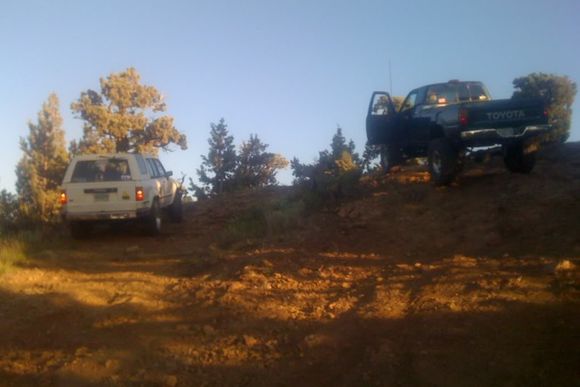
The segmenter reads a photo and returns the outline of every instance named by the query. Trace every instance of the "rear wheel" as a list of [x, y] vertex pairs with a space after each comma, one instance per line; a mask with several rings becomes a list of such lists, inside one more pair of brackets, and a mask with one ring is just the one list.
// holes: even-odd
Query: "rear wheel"
[[402, 156], [401, 151], [398, 147], [391, 145], [382, 145], [380, 152], [380, 164], [382, 168], [383, 173], [388, 173], [393, 167], [402, 164]]
[[183, 209], [182, 196], [182, 192], [178, 190], [179, 191], [176, 191], [174, 199], [172, 204], [169, 206], [168, 213], [171, 220], [172, 221], [177, 223], [181, 223], [183, 219]]
[[508, 170], [513, 173], [521, 173], [526, 174], [531, 172], [535, 165], [536, 159], [536, 152], [526, 153], [524, 152], [524, 148], [522, 144], [518, 144], [505, 147], [504, 162]]
[[74, 221], [69, 223], [69, 228], [72, 238], [77, 239], [84, 239], [88, 237], [92, 231], [93, 225], [91, 222], [84, 221]]
[[450, 184], [454, 179], [458, 173], [459, 169], [458, 156], [458, 152], [455, 150], [450, 141], [445, 138], [439, 138], [431, 141], [428, 151], [428, 158], [429, 170], [433, 183], [438, 186]]
[[147, 234], [154, 236], [160, 234], [162, 227], [162, 218], [161, 209], [159, 203], [157, 199], [155, 199], [150, 210], [150, 213], [146, 220], [146, 228]]

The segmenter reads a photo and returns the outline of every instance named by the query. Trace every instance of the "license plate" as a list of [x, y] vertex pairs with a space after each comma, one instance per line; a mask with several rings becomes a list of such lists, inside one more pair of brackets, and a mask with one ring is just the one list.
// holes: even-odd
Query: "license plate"
[[500, 129], [497, 129], [499, 135], [503, 137], [511, 137], [515, 135], [514, 130], [514, 128], [504, 128]]
[[94, 195], [94, 200], [97, 202], [101, 202], [110, 200], [109, 199], [109, 194], [107, 193], [97, 193], [95, 194]]

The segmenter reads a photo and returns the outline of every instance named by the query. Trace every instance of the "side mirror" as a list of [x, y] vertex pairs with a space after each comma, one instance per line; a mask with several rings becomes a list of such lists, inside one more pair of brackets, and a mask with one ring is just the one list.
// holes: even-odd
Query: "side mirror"
[[171, 171], [166, 171], [166, 172], [165, 176], [168, 177], [169, 177], [173, 176], [173, 172]]

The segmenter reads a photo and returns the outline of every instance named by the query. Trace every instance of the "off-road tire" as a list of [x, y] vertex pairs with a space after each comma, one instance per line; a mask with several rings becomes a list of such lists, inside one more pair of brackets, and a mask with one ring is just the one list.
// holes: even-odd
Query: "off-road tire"
[[402, 162], [402, 156], [401, 149], [395, 146], [391, 145], [382, 145], [380, 149], [380, 163], [383, 173], [388, 173], [392, 168], [401, 164]]
[[155, 199], [151, 207], [150, 212], [145, 221], [145, 230], [148, 235], [153, 236], [159, 235], [161, 233], [162, 225], [162, 214], [158, 199]]
[[177, 223], [181, 223], [183, 220], [183, 211], [182, 192], [179, 190], [177, 190], [174, 197], [173, 203], [169, 206], [168, 210], [168, 214], [171, 221]]
[[437, 186], [449, 185], [454, 179], [460, 170], [460, 164], [458, 158], [458, 153], [448, 139], [444, 138], [439, 138], [431, 141], [429, 145], [428, 154], [428, 164], [432, 182]]
[[518, 173], [527, 174], [531, 172], [535, 165], [536, 159], [536, 153], [534, 152], [529, 153], [525, 154], [523, 146], [520, 144], [515, 145], [507, 146], [504, 151], [504, 163], [506, 167], [510, 172], [514, 173]]
[[89, 237], [91, 233], [93, 226], [92, 222], [84, 221], [73, 221], [69, 223], [69, 228], [72, 239], [85, 239]]

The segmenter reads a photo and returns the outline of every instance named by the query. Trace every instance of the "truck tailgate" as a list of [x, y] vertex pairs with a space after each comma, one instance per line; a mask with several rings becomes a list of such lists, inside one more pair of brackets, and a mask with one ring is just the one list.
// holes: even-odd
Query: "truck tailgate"
[[543, 101], [538, 99], [504, 99], [477, 103], [467, 105], [469, 120], [469, 128], [505, 128], [510, 127], [514, 128], [547, 123], [547, 115], [546, 115]]
[[135, 194], [135, 184], [132, 182], [112, 182], [102, 183], [86, 183], [82, 184], [72, 183], [66, 185], [65, 187], [68, 198], [67, 211], [71, 213], [84, 213], [109, 212], [130, 211], [136, 209]]

